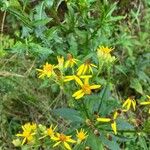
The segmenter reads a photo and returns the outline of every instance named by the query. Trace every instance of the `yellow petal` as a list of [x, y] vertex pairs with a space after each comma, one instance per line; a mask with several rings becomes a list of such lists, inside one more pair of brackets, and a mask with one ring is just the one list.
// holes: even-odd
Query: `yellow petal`
[[97, 66], [93, 64], [91, 64], [91, 66], [97, 68]]
[[91, 75], [82, 75], [79, 77], [83, 79], [87, 78], [91, 78], [93, 76]]
[[76, 143], [76, 141], [70, 138], [66, 141], [72, 143]]
[[90, 89], [97, 89], [101, 87], [101, 85], [92, 85], [91, 84]]
[[112, 131], [113, 129], [115, 136], [117, 134], [117, 130], [116, 123], [115, 120], [112, 124], [111, 122]]
[[73, 94], [72, 97], [75, 97], [79, 95], [83, 92], [83, 90], [79, 90]]
[[83, 91], [82, 93], [74, 98], [77, 100], [84, 96], [85, 93]]
[[16, 136], [17, 136], [20, 137], [18, 136], [22, 137], [25, 135], [21, 134], [16, 134]]
[[65, 76], [64, 78], [64, 82], [68, 82], [69, 81], [74, 80], [74, 76]]
[[97, 121], [102, 122], [110, 122], [112, 120], [109, 118], [97, 118]]
[[127, 111], [130, 109], [132, 101], [130, 100], [127, 105]]
[[52, 146], [55, 147], [61, 143], [60, 141], [56, 143]]
[[83, 74], [85, 74], [88, 68], [88, 65], [84, 65], [84, 69], [82, 73]]
[[71, 149], [70, 145], [66, 142], [64, 142], [64, 145], [66, 149], [71, 150]]
[[150, 105], [150, 101], [146, 101], [148, 102], [141, 102], [140, 105]]
[[115, 120], [118, 116], [118, 112], [116, 111], [114, 114], [113, 119]]
[[66, 61], [65, 66], [63, 67], [68, 68], [69, 65], [69, 61]]
[[84, 83], [84, 84], [89, 85], [89, 78], [85, 78]]
[[75, 76], [74, 77], [75, 80], [81, 87], [83, 84], [79, 77]]
[[132, 105], [135, 112], [136, 106], [136, 101], [134, 100], [130, 101], [132, 102]]
[[24, 138], [21, 145], [24, 145], [25, 141], [26, 143], [26, 138]]
[[93, 71], [91, 66], [89, 66], [89, 71], [90, 73], [90, 70], [93, 75]]
[[122, 106], [123, 108], [128, 104], [129, 100], [128, 98], [123, 104]]
[[82, 73], [84, 68], [84, 64], [83, 64], [76, 70], [78, 71], [77, 74], [79, 77]]

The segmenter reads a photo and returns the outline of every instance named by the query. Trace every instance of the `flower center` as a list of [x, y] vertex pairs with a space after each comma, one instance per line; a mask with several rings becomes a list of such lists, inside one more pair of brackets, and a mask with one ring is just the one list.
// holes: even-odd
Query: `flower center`
[[102, 49], [101, 49], [103, 53], [108, 54], [113, 50], [108, 48], [104, 48]]
[[65, 135], [64, 134], [60, 134], [60, 138], [59, 136], [60, 141], [65, 142], [67, 139]]
[[47, 72], [52, 72], [53, 68], [52, 65], [48, 64], [50, 65], [44, 66], [44, 70]]
[[73, 57], [71, 54], [67, 54], [67, 59], [71, 61], [73, 58]]
[[85, 62], [86, 65], [90, 65], [91, 63], [91, 59], [87, 59]]
[[78, 133], [78, 137], [80, 140], [84, 140], [85, 138], [85, 134], [83, 132], [79, 132], [81, 133]]
[[23, 134], [24, 137], [28, 138], [30, 136], [30, 132], [28, 131], [24, 131]]
[[91, 94], [91, 92], [90, 85], [86, 84], [85, 83], [82, 87], [83, 92], [86, 94]]
[[47, 134], [50, 136], [54, 134], [53, 130], [51, 129], [47, 129]]

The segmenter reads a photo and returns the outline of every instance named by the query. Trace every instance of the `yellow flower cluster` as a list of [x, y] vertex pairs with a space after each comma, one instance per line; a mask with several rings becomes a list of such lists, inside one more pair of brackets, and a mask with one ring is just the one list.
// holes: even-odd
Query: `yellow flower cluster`
[[[79, 99], [83, 97], [85, 95], [89, 95], [91, 94], [93, 89], [97, 89], [101, 87], [101, 85], [90, 85], [89, 82], [89, 78], [91, 78], [93, 73], [93, 71], [92, 67], [98, 68], [97, 67], [97, 66], [93, 64], [92, 64], [90, 60], [85, 61], [85, 63], [81, 64], [77, 69], [77, 75], [72, 75], [66, 76], [62, 73], [61, 75], [63, 82], [67, 82], [70, 81], [75, 80], [77, 84], [82, 88], [76, 92], [71, 96], [76, 98], [74, 99]], [[55, 69], [59, 69], [61, 71], [59, 72], [64, 72], [66, 68], [73, 68], [76, 64], [77, 66], [77, 62], [80, 60], [73, 58], [74, 57], [70, 54], [67, 55], [67, 59], [65, 62], [63, 57], [57, 57], [58, 63], [57, 65], [54, 65], [46, 63], [43, 67], [43, 69], [37, 69], [38, 72], [39, 70], [39, 78], [49, 77], [53, 77], [58, 75], [55, 73]], [[84, 81], [81, 80], [83, 79]]]
[[[106, 123], [110, 122], [111, 123], [111, 127], [114, 132], [115, 136], [117, 133], [117, 128], [116, 121], [119, 116], [120, 116], [121, 112], [126, 112], [130, 110], [131, 108], [132, 107], [135, 112], [136, 108], [136, 100], [132, 97], [130, 97], [126, 99], [122, 105], [122, 110], [115, 111], [113, 116], [111, 117], [113, 118], [109, 118], [99, 117], [97, 119], [98, 122]], [[140, 102], [140, 105], [143, 106], [150, 105], [150, 96], [147, 96], [149, 100], [144, 102]], [[149, 109], [149, 114], [150, 112], [150, 107]]]
[[56, 132], [57, 125], [54, 128], [52, 124], [49, 128], [46, 128], [46, 126], [40, 124], [38, 125], [34, 123], [26, 123], [26, 124], [22, 126], [23, 131], [20, 133], [16, 134], [17, 137], [22, 137], [22, 143], [20, 138], [18, 138], [12, 141], [12, 142], [14, 145], [15, 146], [21, 146], [25, 144], [33, 144], [37, 141], [35, 140], [40, 140], [47, 137], [50, 137], [49, 141], [50, 140], [51, 140], [53, 145], [52, 146], [52, 147], [56, 147], [56, 146], [60, 145], [67, 149], [68, 150], [72, 150], [71, 145], [72, 144], [79, 144], [83, 141], [88, 137], [87, 132], [84, 131], [84, 129], [76, 130], [76, 134], [75, 139], [74, 138], [73, 140], [71, 135], [67, 135], [63, 133]]

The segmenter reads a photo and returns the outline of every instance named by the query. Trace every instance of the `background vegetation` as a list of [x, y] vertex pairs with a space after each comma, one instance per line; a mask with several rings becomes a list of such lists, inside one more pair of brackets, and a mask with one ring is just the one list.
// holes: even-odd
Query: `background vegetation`
[[[45, 62], [56, 63], [56, 56], [61, 55], [65, 57], [67, 53], [71, 53], [76, 57], [85, 59], [90, 58], [95, 62], [94, 53], [99, 45], [103, 45], [115, 48], [113, 52], [117, 59], [116, 63], [111, 72], [109, 77], [111, 81], [109, 92], [108, 99], [125, 99], [129, 96], [135, 96], [136, 99], [140, 98], [144, 98], [149, 94], [150, 90], [149, 66], [150, 62], [150, 0], [132, 0], [134, 1], [125, 0], [117, 1], [113, 0], [109, 1], [105, 0], [69, 0], [65, 1], [61, 0], [9, 0], [11, 1], [0, 0], [0, 24], [1, 28], [0, 41], [0, 112], [1, 116], [0, 121], [0, 149], [4, 150], [15, 149], [11, 142], [14, 136], [22, 124], [29, 121], [33, 121], [47, 125], [52, 122], [60, 122], [65, 129], [66, 122], [60, 118], [56, 120], [54, 115], [50, 113], [51, 109], [62, 107], [72, 106], [71, 101], [68, 101], [65, 93], [63, 93], [55, 83], [50, 84], [48, 80], [43, 81], [38, 79], [36, 69], [41, 67]], [[143, 133], [139, 138], [136, 134], [130, 133], [125, 137], [120, 138], [117, 149], [115, 143], [108, 143], [107, 147], [114, 149], [138, 150], [148, 150], [150, 147], [150, 127], [150, 121], [146, 112], [143, 117], [140, 111], [137, 110], [135, 123], [139, 129], [141, 125], [148, 129], [147, 133]], [[104, 69], [101, 75], [101, 82], [105, 85], [108, 75]], [[112, 86], [115, 90], [111, 91]], [[147, 120], [145, 124], [142, 123]]]

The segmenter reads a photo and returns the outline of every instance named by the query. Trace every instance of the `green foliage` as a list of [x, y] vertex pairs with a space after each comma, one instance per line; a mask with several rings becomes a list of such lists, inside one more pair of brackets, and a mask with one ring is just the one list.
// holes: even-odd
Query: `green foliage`
[[[141, 2], [135, 1], [131, 3], [125, 0], [119, 2], [103, 0], [69, 0], [65, 1], [61, 0], [54, 1], [54, 0], [31, 1], [27, 0], [0, 0], [0, 20], [1, 24], [0, 45], [0, 95], [1, 99], [0, 104], [0, 113], [2, 117], [0, 125], [1, 130], [0, 149], [15, 149], [11, 142], [17, 132], [20, 125], [30, 120], [47, 125], [51, 123], [58, 123], [62, 117], [73, 129], [67, 132], [74, 133], [75, 126], [79, 128], [82, 127], [86, 119], [92, 118], [91, 121], [95, 121], [95, 114], [103, 116], [112, 115], [112, 111], [121, 107], [121, 101], [130, 96], [135, 96], [139, 103], [145, 99], [145, 95], [148, 95], [150, 91], [150, 72], [149, 68], [150, 60], [150, 27], [150, 4], [149, 0], [145, 0]], [[78, 102], [74, 102], [74, 99], [69, 96], [75, 88], [74, 84], [66, 85], [66, 91], [64, 91], [55, 83], [48, 80], [40, 81], [37, 77], [36, 69], [46, 62], [56, 64], [56, 56], [63, 55], [66, 59], [67, 53], [71, 53], [75, 57], [84, 62], [89, 58], [95, 65], [101, 65], [100, 70], [95, 69], [94, 72], [98, 72], [93, 81], [102, 85], [101, 91], [94, 91], [94, 94], [85, 97], [84, 103]], [[130, 150], [140, 149], [149, 150], [150, 144], [148, 135], [150, 131], [149, 124], [150, 126], [149, 117], [145, 109], [141, 108], [141, 110], [136, 110], [135, 114], [129, 114], [133, 119], [128, 122], [124, 120], [117, 120], [119, 133], [116, 137], [109, 133], [112, 140], [110, 140], [105, 129], [111, 132], [111, 127], [108, 125], [101, 125], [102, 130], [99, 136], [95, 136], [94, 131], [99, 125], [96, 124], [95, 128], [91, 130], [86, 126], [89, 135], [87, 140], [81, 145], [73, 149], [84, 149], [88, 146], [95, 150], [102, 150], [106, 147], [113, 150], [117, 150], [121, 149]], [[96, 51], [99, 45], [103, 46], [114, 47], [112, 54], [116, 57], [115, 64], [105, 66], [97, 60]], [[138, 119], [142, 123], [135, 129], [133, 125]], [[3, 16], [6, 11], [6, 17], [3, 23]], [[133, 132], [133, 130], [141, 131], [140, 133]], [[22, 149], [30, 149], [26, 146]], [[141, 132], [142, 126], [144, 132]], [[130, 132], [122, 132], [126, 130]], [[69, 69], [68, 74], [71, 72]]]

